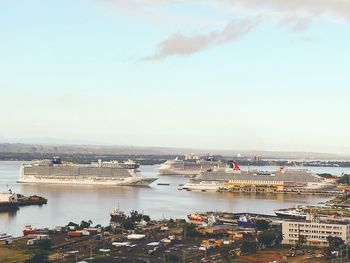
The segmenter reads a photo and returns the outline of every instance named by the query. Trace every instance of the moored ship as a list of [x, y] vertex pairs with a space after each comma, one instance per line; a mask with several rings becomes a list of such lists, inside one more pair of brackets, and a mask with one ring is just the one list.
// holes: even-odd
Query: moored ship
[[298, 205], [294, 208], [282, 209], [278, 209], [274, 211], [276, 215], [282, 218], [286, 218], [301, 219], [306, 219], [308, 214], [305, 212], [304, 211], [302, 206], [298, 206]]
[[157, 179], [157, 178], [144, 177], [140, 175], [139, 169], [139, 165], [130, 160], [123, 163], [120, 163], [116, 161], [104, 162], [100, 160], [96, 163], [86, 165], [82, 164], [62, 163], [59, 157], [55, 157], [51, 160], [44, 160], [22, 165], [20, 171], [19, 183], [31, 183], [54, 184], [99, 185], [124, 186], [147, 186]]
[[217, 190], [221, 189], [251, 192], [270, 192], [301, 191], [305, 190], [312, 191], [317, 191], [335, 188], [334, 184], [329, 183], [321, 177], [305, 169], [286, 169], [285, 167], [281, 167], [277, 170], [272, 172], [266, 171], [260, 171], [254, 170], [242, 171], [235, 161], [229, 161], [225, 167], [220, 167], [201, 173], [184, 185], [182, 189], [191, 190]]
[[18, 204], [16, 196], [10, 192], [11, 193], [0, 193], [0, 212], [4, 212], [17, 211], [18, 209]]
[[158, 173], [161, 175], [178, 175], [193, 176], [213, 168], [216, 167], [220, 166], [221, 162], [220, 161], [216, 161], [211, 157], [209, 157], [205, 159], [194, 158], [196, 159], [189, 159], [181, 160], [177, 158], [176, 158], [172, 160], [168, 160], [161, 165], [158, 169]]

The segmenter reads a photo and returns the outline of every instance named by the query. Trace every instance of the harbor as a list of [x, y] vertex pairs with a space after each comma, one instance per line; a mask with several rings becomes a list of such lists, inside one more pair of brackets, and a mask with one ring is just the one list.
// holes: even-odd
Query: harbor
[[[181, 176], [158, 176], [157, 170], [158, 165], [140, 166], [142, 176], [151, 178], [158, 177], [158, 179], [148, 187], [123, 187], [80, 185], [55, 185], [33, 184], [17, 184], [21, 162], [0, 162], [2, 193], [10, 187], [14, 192], [29, 196], [34, 194], [48, 198], [48, 205], [23, 207], [19, 210], [9, 213], [0, 213], [0, 230], [5, 230], [15, 236], [20, 235], [24, 225], [31, 225], [38, 228], [43, 227], [45, 223], [36, 215], [40, 214], [48, 223], [47, 228], [65, 224], [67, 220], [78, 221], [88, 218], [95, 222], [99, 222], [104, 225], [108, 225], [108, 221], [103, 215], [114, 209], [118, 202], [122, 210], [129, 213], [131, 208], [151, 214], [154, 219], [170, 218], [184, 218], [188, 214], [194, 211], [199, 212], [217, 210], [230, 212], [255, 213], [274, 215], [274, 210], [279, 209], [293, 207], [297, 204], [308, 205], [316, 205], [320, 202], [327, 202], [333, 196], [325, 195], [301, 195], [297, 194], [251, 193], [211, 192], [179, 191], [177, 186], [186, 184], [189, 179]], [[349, 171], [344, 168], [333, 168], [332, 173], [338, 176]], [[257, 169], [275, 169], [267, 167], [257, 167]], [[243, 165], [242, 169], [247, 169]]]

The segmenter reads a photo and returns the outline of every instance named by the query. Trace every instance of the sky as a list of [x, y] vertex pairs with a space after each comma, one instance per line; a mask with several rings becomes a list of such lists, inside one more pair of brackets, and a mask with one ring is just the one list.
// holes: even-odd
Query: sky
[[350, 73], [350, 2], [346, 0], [118, 0], [38, 0], [10, 1], [0, 0], [0, 137], [2, 141], [24, 138], [36, 139], [45, 138], [59, 139], [63, 142], [121, 145], [178, 147], [207, 149], [306, 151], [341, 153], [350, 153]]

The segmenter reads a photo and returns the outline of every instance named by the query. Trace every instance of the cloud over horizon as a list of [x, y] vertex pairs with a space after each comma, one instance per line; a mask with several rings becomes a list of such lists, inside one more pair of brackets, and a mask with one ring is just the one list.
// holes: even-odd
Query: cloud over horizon
[[208, 33], [202, 34], [196, 34], [189, 36], [184, 35], [180, 33], [175, 33], [165, 40], [158, 44], [158, 49], [156, 53], [152, 56], [146, 58], [146, 60], [152, 60], [163, 59], [174, 55], [187, 56], [193, 54], [209, 47], [233, 41], [248, 33], [251, 30], [257, 25], [259, 20], [258, 18], [251, 19], [242, 21], [232, 21], [222, 30], [213, 31]]
[[[215, 8], [220, 18], [220, 12], [225, 15], [230, 14], [225, 27], [217, 30], [210, 29], [206, 32], [196, 33], [191, 35], [185, 34], [179, 31], [171, 34], [168, 38], [162, 40], [157, 44], [155, 53], [145, 58], [145, 60], [161, 60], [173, 55], [184, 56], [188, 56], [214, 46], [234, 41], [248, 33], [259, 24], [266, 19], [272, 19], [277, 26], [283, 27], [292, 32], [303, 32], [319, 16], [350, 22], [350, 1], [344, 0], [239, 0], [208, 0], [204, 1], [192, 0], [131, 0], [127, 2], [119, 0], [103, 0], [114, 4], [116, 7], [127, 9], [127, 12], [134, 15], [142, 15], [148, 19], [178, 22], [184, 19], [177, 14], [169, 13], [170, 7], [178, 5], [192, 4], [201, 7]], [[202, 19], [209, 19], [204, 13]], [[184, 20], [188, 22], [189, 17]], [[194, 22], [198, 17], [193, 19]]]

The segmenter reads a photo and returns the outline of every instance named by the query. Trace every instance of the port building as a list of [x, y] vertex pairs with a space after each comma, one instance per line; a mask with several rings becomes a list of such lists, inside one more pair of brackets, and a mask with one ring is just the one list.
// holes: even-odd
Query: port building
[[298, 244], [301, 236], [304, 236], [306, 240], [306, 245], [317, 246], [329, 246], [327, 239], [328, 236], [338, 237], [344, 240], [345, 243], [350, 243], [350, 224], [343, 222], [337, 222], [327, 221], [323, 222], [317, 219], [316, 219], [302, 221], [298, 220], [289, 220], [283, 221], [282, 226], [282, 233], [283, 237], [282, 244], [289, 244], [294, 245]]

